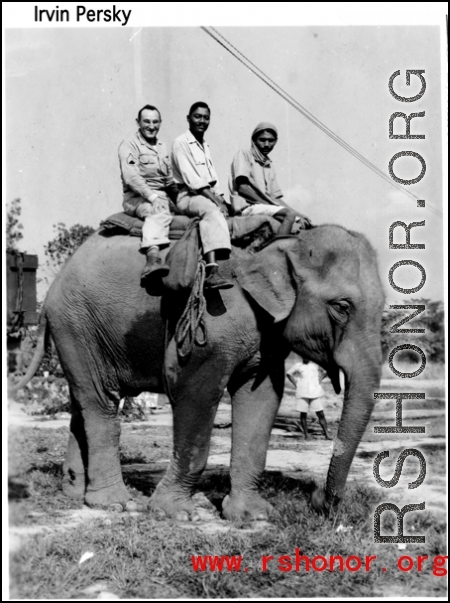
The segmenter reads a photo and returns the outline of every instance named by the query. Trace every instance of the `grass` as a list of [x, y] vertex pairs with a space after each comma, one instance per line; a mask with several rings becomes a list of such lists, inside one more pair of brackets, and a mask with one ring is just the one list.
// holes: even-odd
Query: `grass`
[[[83, 513], [82, 504], [68, 500], [61, 491], [61, 469], [67, 444], [68, 428], [48, 429], [16, 427], [9, 439], [10, 496], [9, 519], [13, 529], [29, 531], [22, 546], [13, 550], [10, 558], [11, 598], [96, 598], [102, 589], [124, 598], [270, 598], [329, 597], [446, 596], [446, 579], [432, 575], [430, 561], [426, 562], [423, 572], [402, 573], [397, 567], [398, 557], [407, 554], [414, 558], [420, 555], [436, 556], [446, 554], [446, 525], [443, 519], [426, 511], [405, 515], [405, 533], [426, 534], [426, 544], [420, 545], [408, 544], [406, 550], [399, 550], [396, 544], [376, 545], [373, 540], [373, 512], [377, 505], [390, 499], [383, 490], [356, 483], [350, 484], [339, 511], [329, 519], [318, 517], [309, 509], [308, 498], [315, 484], [311, 480], [287, 477], [280, 472], [266, 473], [261, 484], [262, 493], [276, 509], [271, 526], [260, 532], [249, 532], [250, 524], [220, 524], [227, 532], [205, 533], [195, 524], [178, 524], [173, 521], [157, 522], [148, 512], [136, 515], [108, 513], [98, 516], [84, 516], [74, 524], [74, 513]], [[123, 422], [120, 453], [126, 483], [136, 500], [147, 501], [160, 477], [172, 445], [172, 428], [167, 426], [152, 427], [145, 423], [131, 424]], [[371, 572], [283, 572], [278, 566], [278, 558], [284, 555], [294, 556], [297, 547], [306, 555], [378, 556]], [[190, 555], [243, 555], [247, 572], [194, 572]], [[54, 413], [65, 397], [62, 381], [48, 387], [43, 378], [37, 385], [38, 391], [28, 390], [28, 403], [36, 411], [45, 393], [47, 409]], [[205, 475], [199, 488], [218, 510], [230, 487], [228, 472]], [[421, 447], [431, 465], [445, 467], [445, 448], [440, 442]], [[303, 441], [272, 435], [271, 442], [280, 450], [302, 450]], [[382, 516], [382, 533], [396, 533], [395, 515], [389, 511]], [[441, 409], [442, 400], [431, 400], [427, 389], [427, 400], [408, 403], [427, 412], [433, 402]], [[231, 429], [214, 430], [214, 437], [228, 441]], [[267, 572], [262, 571], [261, 562], [263, 555], [274, 555]], [[95, 553], [92, 558], [79, 566], [80, 557], [87, 551]], [[437, 433], [435, 426], [427, 423], [427, 433]], [[374, 454], [358, 451], [359, 457], [373, 458]], [[369, 430], [364, 437], [368, 440], [377, 437]], [[390, 461], [394, 462], [398, 452], [393, 449]], [[336, 433], [336, 423], [331, 419], [330, 428]], [[336, 532], [340, 524], [349, 530]], [[441, 418], [435, 417], [432, 421], [438, 421], [444, 430]], [[409, 420], [410, 425], [423, 418]], [[327, 381], [325, 391], [332, 390]]]
[[[395, 544], [376, 545], [373, 541], [373, 509], [384, 500], [385, 492], [359, 484], [350, 485], [339, 511], [328, 520], [318, 516], [309, 509], [308, 497], [314, 485], [312, 481], [290, 478], [275, 472], [265, 474], [261, 484], [262, 493], [276, 508], [271, 526], [260, 532], [248, 532], [249, 524], [222, 524], [229, 531], [205, 534], [194, 524], [178, 524], [173, 521], [157, 522], [148, 512], [137, 515], [106, 513], [100, 518], [90, 518], [71, 526], [71, 513], [82, 506], [66, 499], [61, 492], [61, 467], [67, 436], [67, 429], [45, 430], [21, 428], [14, 446], [21, 450], [11, 482], [10, 524], [17, 527], [44, 527], [48, 530], [27, 536], [26, 545], [11, 553], [11, 598], [95, 598], [100, 588], [124, 598], [267, 598], [330, 597], [353, 597], [388, 596], [399, 588], [402, 596], [445, 596], [446, 580], [432, 575], [429, 562], [422, 573], [401, 573], [395, 564], [401, 555], [441, 555], [446, 553], [445, 523], [427, 512], [406, 515], [406, 533], [426, 534], [425, 545], [409, 545], [401, 552]], [[135, 488], [136, 497], [151, 494], [152, 487], [145, 476], [133, 471], [132, 463], [157, 463], [163, 450], [167, 453], [170, 443], [171, 428], [138, 430], [128, 427], [123, 430], [122, 461], [127, 468], [127, 483]], [[330, 572], [280, 571], [277, 559], [284, 555], [294, 556], [297, 547], [306, 556], [353, 555], [378, 555], [371, 572]], [[248, 572], [194, 572], [190, 555], [242, 555]], [[199, 487], [218, 508], [230, 487], [228, 473], [224, 472], [206, 476]], [[392, 512], [382, 515], [383, 533], [396, 533], [396, 523]], [[274, 555], [267, 572], [262, 571], [262, 555]], [[88, 551], [95, 554], [80, 566], [80, 557]], [[351, 530], [335, 532], [340, 525]]]
[[[263, 487], [266, 497], [277, 507], [273, 529], [251, 534], [237, 528], [226, 533], [210, 535], [169, 522], [156, 522], [148, 513], [136, 516], [113, 514], [71, 531], [69, 538], [66, 532], [34, 535], [26, 548], [25, 546], [11, 557], [12, 598], [75, 598], [94, 584], [104, 583], [108, 590], [124, 598], [180, 598], [311, 597], [348, 596], [369, 597], [380, 590], [401, 586], [404, 597], [421, 593], [444, 595], [446, 581], [432, 576], [429, 566], [421, 575], [415, 572], [402, 574], [396, 567], [399, 551], [396, 545], [374, 545], [373, 540], [373, 520], [369, 511], [379, 502], [373, 490], [363, 487], [352, 488], [338, 513], [326, 521], [309, 510], [303, 487], [292, 480], [279, 483], [276, 479], [266, 479]], [[378, 555], [371, 572], [331, 572], [279, 571], [277, 559], [283, 555], [295, 555], [296, 548], [309, 557], [334, 555], [351, 556]], [[426, 545], [408, 545], [407, 554], [415, 558], [419, 554], [438, 555], [445, 551], [444, 525], [436, 524], [436, 518], [421, 512], [406, 529], [428, 534]], [[248, 572], [196, 572], [192, 570], [191, 555], [243, 555]], [[263, 572], [261, 560], [264, 555], [273, 555], [276, 560], [269, 563], [267, 571]], [[89, 550], [95, 556], [79, 566], [80, 557]], [[338, 524], [353, 527], [349, 533], [335, 533]], [[225, 483], [222, 477], [217, 484], [209, 482], [209, 486], [220, 490]], [[394, 519], [385, 522], [385, 529], [393, 531]]]

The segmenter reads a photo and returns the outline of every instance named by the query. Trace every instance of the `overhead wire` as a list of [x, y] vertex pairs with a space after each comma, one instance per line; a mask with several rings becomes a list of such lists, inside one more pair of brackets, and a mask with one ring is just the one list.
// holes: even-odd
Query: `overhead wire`
[[[214, 27], [200, 27], [212, 38], [247, 68], [307, 119], [338, 144], [389, 184], [406, 195], [415, 200], [419, 200], [419, 197], [403, 188], [394, 181], [378, 167], [367, 159], [324, 124], [273, 80], [221, 34]], [[426, 208], [434, 214], [441, 217], [442, 215], [438, 210], [427, 202]]]
[[[336, 134], [332, 131], [309, 111], [284, 90], [231, 43], [219, 32], [212, 27], [210, 28], [227, 43], [251, 65], [261, 73], [264, 78], [273, 85], [269, 87], [276, 86], [279, 90], [274, 90], [278, 93], [281, 93], [289, 100], [291, 105], [294, 103], [296, 108], [308, 119], [316, 125], [320, 129], [357, 158], [362, 161], [371, 169], [375, 170], [383, 178], [388, 179], [389, 177], [381, 170], [373, 164]], [[396, 188], [415, 199], [419, 199], [414, 194], [399, 187]]]

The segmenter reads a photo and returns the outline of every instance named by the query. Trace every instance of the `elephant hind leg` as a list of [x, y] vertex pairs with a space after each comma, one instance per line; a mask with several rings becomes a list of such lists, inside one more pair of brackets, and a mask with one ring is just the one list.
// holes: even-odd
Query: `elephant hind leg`
[[73, 411], [67, 456], [64, 465], [63, 485], [64, 491], [70, 496], [78, 498], [84, 497], [86, 505], [106, 508], [112, 505], [119, 510], [119, 508], [132, 510], [132, 498], [126, 488], [122, 477], [119, 448], [120, 424], [117, 414], [118, 401], [100, 392], [99, 388], [78, 388], [72, 389], [72, 403]]
[[72, 415], [70, 425], [70, 431], [68, 445], [65, 459], [63, 465], [63, 475], [62, 488], [65, 495], [75, 500], [84, 500], [86, 488], [87, 447], [86, 436], [83, 419], [79, 408], [71, 393], [72, 405]]

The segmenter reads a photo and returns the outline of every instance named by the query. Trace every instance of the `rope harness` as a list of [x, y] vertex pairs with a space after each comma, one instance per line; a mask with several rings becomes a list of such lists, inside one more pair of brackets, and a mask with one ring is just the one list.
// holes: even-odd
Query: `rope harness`
[[200, 260], [197, 267], [194, 283], [190, 295], [183, 313], [178, 322], [175, 331], [175, 339], [177, 347], [177, 351], [180, 358], [185, 358], [191, 353], [194, 345], [205, 346], [207, 342], [206, 326], [204, 320], [204, 314], [206, 307], [206, 302], [203, 292], [206, 270], [206, 266], [205, 261]]

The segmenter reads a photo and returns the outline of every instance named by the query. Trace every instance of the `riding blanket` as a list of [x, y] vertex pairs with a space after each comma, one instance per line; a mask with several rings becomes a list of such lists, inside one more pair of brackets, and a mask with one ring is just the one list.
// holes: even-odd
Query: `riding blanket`
[[[236, 243], [250, 239], [251, 240], [260, 232], [264, 230], [267, 231], [264, 238], [270, 238], [278, 233], [280, 223], [272, 217], [261, 215], [245, 217], [235, 217], [227, 218], [227, 223], [229, 228], [231, 241]], [[141, 219], [120, 212], [112, 215], [100, 223], [100, 227], [105, 234], [128, 234], [132, 236], [141, 236], [143, 223]], [[169, 239], [174, 240], [180, 240], [191, 221], [189, 217], [182, 215], [174, 215], [170, 226]]]

